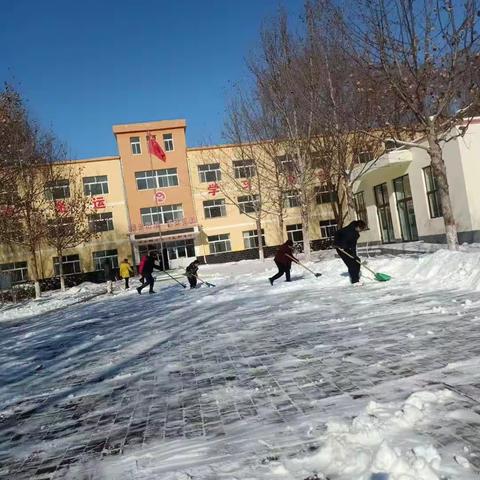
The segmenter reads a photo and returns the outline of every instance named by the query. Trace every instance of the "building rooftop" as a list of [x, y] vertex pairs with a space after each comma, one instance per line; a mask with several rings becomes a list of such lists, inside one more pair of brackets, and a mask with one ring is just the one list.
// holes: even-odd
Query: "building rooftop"
[[173, 120], [167, 120], [148, 122], [117, 125], [113, 125], [112, 128], [113, 132], [115, 135], [123, 133], [137, 132], [141, 132], [151, 130], [162, 130], [176, 128], [186, 128], [186, 119], [175, 119]]

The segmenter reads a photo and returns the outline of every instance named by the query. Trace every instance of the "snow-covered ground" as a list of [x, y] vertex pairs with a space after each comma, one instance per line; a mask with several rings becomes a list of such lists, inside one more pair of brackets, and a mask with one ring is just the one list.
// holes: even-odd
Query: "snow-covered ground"
[[[394, 276], [389, 283], [374, 282], [365, 271], [365, 287], [351, 288], [341, 262], [326, 253], [308, 266], [324, 275], [318, 279], [295, 265], [292, 284], [279, 281], [271, 288], [266, 278], [273, 273], [272, 262], [251, 261], [202, 267], [200, 273], [217, 286], [188, 291], [173, 283], [158, 283], [156, 296], [117, 289], [116, 296], [101, 295], [71, 306], [74, 294], [52, 294], [49, 302], [22, 305], [0, 324], [0, 479], [170, 479], [391, 480], [479, 479], [480, 452], [480, 253], [474, 251], [450, 252], [441, 249], [432, 255], [377, 257], [368, 261], [371, 268]], [[77, 297], [88, 290], [89, 286], [79, 286]], [[25, 307], [34, 315], [26, 318]]]

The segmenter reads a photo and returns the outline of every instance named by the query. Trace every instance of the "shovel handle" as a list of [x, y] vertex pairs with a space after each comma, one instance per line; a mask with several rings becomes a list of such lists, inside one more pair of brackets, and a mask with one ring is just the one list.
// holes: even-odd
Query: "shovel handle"
[[376, 273], [359, 260], [347, 252], [343, 249], [339, 247], [336, 247], [336, 248], [349, 257], [354, 260], [367, 270], [373, 274], [376, 275]]
[[313, 274], [316, 275], [316, 273], [314, 272], [306, 266], [299, 261], [290, 256], [291, 255], [285, 254], [286, 256], [287, 257], [307, 270]]

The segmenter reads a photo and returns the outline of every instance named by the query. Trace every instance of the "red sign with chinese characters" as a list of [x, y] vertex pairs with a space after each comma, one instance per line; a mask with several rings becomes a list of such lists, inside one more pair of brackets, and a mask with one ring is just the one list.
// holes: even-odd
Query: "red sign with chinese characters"
[[164, 192], [160, 191], [154, 194], [154, 199], [157, 204], [165, 202], [166, 198], [166, 194]]
[[242, 187], [246, 190], [250, 190], [251, 188], [251, 184], [249, 180], [246, 180], [242, 181]]
[[220, 190], [220, 186], [216, 183], [212, 183], [208, 185], [208, 193], [212, 196], [216, 196], [216, 195]]
[[55, 208], [58, 213], [66, 213], [68, 210], [67, 206], [65, 202], [61, 200], [57, 200], [56, 202], [55, 200]]
[[106, 208], [106, 201], [104, 197], [102, 196], [100, 197], [94, 197], [92, 198], [93, 208], [96, 210]]

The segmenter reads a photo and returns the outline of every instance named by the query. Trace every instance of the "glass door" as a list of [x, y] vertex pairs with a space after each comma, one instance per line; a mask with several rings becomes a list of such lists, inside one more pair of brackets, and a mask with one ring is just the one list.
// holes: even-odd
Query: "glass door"
[[388, 196], [388, 191], [387, 184], [383, 183], [374, 187], [374, 191], [377, 210], [378, 217], [379, 221], [382, 240], [382, 243], [390, 243], [394, 242], [394, 234], [389, 201]]
[[398, 178], [393, 181], [397, 204], [397, 208], [399, 217], [403, 241], [414, 241], [418, 240], [418, 234], [412, 196], [408, 174], [403, 176]]

